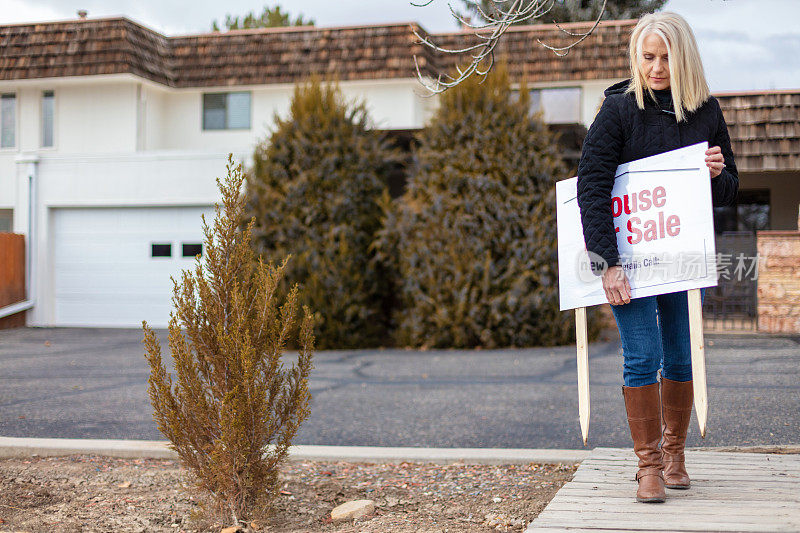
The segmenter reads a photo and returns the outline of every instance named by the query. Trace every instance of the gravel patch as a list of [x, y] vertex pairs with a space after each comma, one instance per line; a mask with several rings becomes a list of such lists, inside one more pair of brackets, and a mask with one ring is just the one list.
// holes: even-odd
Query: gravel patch
[[[272, 516], [263, 524], [255, 523], [253, 530], [276, 532], [449, 532], [522, 531], [548, 503], [562, 485], [571, 479], [577, 465], [526, 464], [483, 465], [416, 463], [366, 463], [335, 461], [290, 461], [282, 466], [280, 475], [281, 493]], [[124, 459], [85, 455], [61, 457], [34, 457], [0, 460], [0, 530], [71, 532], [76, 531], [172, 532], [187, 531], [218, 531], [229, 524], [208, 524], [197, 518], [198, 504], [187, 490], [189, 478], [176, 460]], [[375, 511], [369, 516], [336, 523], [330, 519], [331, 509], [344, 502], [365, 499], [374, 501]]]

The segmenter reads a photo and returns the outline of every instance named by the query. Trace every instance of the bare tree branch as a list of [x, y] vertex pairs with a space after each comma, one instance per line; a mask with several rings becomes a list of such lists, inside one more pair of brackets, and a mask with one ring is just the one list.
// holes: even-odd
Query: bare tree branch
[[556, 25], [561, 31], [570, 36], [575, 36], [580, 37], [578, 40], [565, 47], [553, 47], [544, 43], [539, 39], [536, 40], [544, 47], [553, 51], [557, 55], [561, 57], [566, 56], [572, 48], [587, 38], [598, 26], [606, 6], [607, 0], [603, 0], [603, 3], [600, 14], [590, 29], [584, 33], [576, 33], [570, 32], [561, 27], [557, 22]]
[[[501, 37], [511, 25], [544, 16], [553, 8], [556, 0], [521, 0], [491, 0], [496, 14], [486, 14], [478, 2], [474, 2], [474, 6], [486, 22], [482, 24], [473, 24], [455, 11], [449, 1], [448, 6], [453, 16], [462, 26], [475, 29], [474, 35], [483, 41], [467, 47], [458, 49], [447, 49], [437, 45], [427, 37], [420, 36], [416, 29], [412, 27], [412, 31], [419, 40], [418, 44], [423, 44], [438, 52], [453, 54], [470, 53], [472, 60], [464, 70], [456, 64], [457, 78], [444, 73], [438, 73], [435, 83], [422, 75], [416, 55], [413, 57], [418, 80], [430, 92], [425, 97], [433, 96], [459, 84], [470, 76], [476, 74], [485, 78], [494, 63], [494, 50]], [[570, 50], [588, 37], [598, 26], [606, 8], [607, 0], [603, 0], [600, 12], [591, 28], [586, 32], [571, 32], [556, 24], [560, 31], [571, 37], [578, 37], [575, 41], [563, 47], [550, 46], [537, 38], [538, 43], [562, 57], [568, 54]], [[411, 0], [410, 4], [418, 8], [430, 5], [434, 0], [428, 0], [418, 4]], [[481, 68], [481, 64], [487, 59], [489, 63], [485, 68]], [[499, 7], [509, 3], [510, 7], [506, 9]], [[481, 30], [492, 30], [485, 33]]]

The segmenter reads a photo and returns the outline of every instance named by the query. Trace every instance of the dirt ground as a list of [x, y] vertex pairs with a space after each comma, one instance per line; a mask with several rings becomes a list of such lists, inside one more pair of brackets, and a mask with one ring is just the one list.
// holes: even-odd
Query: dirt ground
[[[572, 477], [577, 465], [467, 465], [461, 464], [441, 465], [418, 463], [380, 464], [315, 461], [284, 463], [281, 472], [281, 494], [275, 512], [266, 524], [254, 524], [258, 530], [283, 533], [296, 532], [448, 532], [523, 531], [527, 525], [546, 505], [560, 487]], [[197, 504], [187, 491], [188, 477], [175, 460], [120, 459], [94, 456], [75, 456], [43, 458], [35, 457], [0, 460], [0, 531], [94, 532], [219, 531], [221, 526], [205, 524], [196, 518]], [[336, 523], [330, 521], [330, 511], [339, 504], [356, 499], [369, 499], [375, 502], [375, 512], [367, 517]]]

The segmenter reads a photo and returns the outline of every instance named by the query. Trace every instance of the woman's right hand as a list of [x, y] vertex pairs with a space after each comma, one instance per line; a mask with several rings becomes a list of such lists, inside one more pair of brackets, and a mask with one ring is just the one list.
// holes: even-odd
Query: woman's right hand
[[605, 293], [611, 305], [620, 305], [629, 303], [631, 298], [631, 289], [627, 278], [622, 267], [617, 265], [606, 269], [602, 276], [602, 282]]

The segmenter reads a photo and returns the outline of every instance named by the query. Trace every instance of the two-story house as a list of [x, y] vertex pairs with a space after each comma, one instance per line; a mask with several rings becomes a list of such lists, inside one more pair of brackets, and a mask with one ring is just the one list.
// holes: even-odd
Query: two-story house
[[[337, 76], [344, 97], [365, 100], [376, 128], [404, 138], [424, 125], [437, 106], [437, 97], [428, 98], [417, 80], [413, 57], [417, 56], [422, 73], [432, 78], [454, 66], [455, 56], [435, 53], [417, 39], [412, 30], [428, 35], [417, 23], [326, 28], [291, 27], [167, 37], [126, 18], [85, 19], [0, 26], [0, 230], [25, 234], [28, 242], [28, 278], [27, 325], [139, 327], [143, 319], [156, 326], [167, 325], [173, 276], [193, 264], [195, 255], [202, 252], [201, 213], [210, 222], [218, 195], [214, 178], [222, 175], [228, 152], [247, 164], [255, 145], [270, 132], [275, 114], [286, 116], [295, 84], [314, 74]], [[512, 79], [517, 86], [524, 79], [532, 93], [532, 105], [552, 125], [579, 125], [582, 132], [591, 123], [606, 87], [628, 76], [627, 43], [634, 21], [607, 21], [566, 57], [557, 57], [536, 40], [560, 46], [572, 39], [553, 26], [528, 26], [510, 29], [496, 49], [498, 56], [508, 54]], [[476, 41], [469, 31], [430, 35], [437, 44], [451, 49]], [[587, 24], [574, 24], [565, 28], [582, 31]]]
[[[453, 58], [436, 56], [412, 34], [412, 27], [424, 35], [425, 31], [414, 23], [334, 28], [294, 27], [167, 37], [125, 18], [109, 18], [0, 26], [0, 228], [25, 234], [29, 240], [29, 325], [139, 326], [143, 318], [160, 327], [169, 320], [171, 276], [190, 266], [202, 246], [201, 213], [210, 221], [217, 196], [215, 177], [222, 175], [228, 151], [246, 163], [256, 143], [270, 131], [274, 114], [286, 114], [294, 86], [312, 73], [337, 76], [345, 98], [366, 100], [375, 127], [400, 134], [421, 128], [434, 109], [437, 98], [426, 98], [417, 78], [412, 56], [417, 55], [424, 74], [433, 77], [452, 65]], [[511, 32], [504, 45], [514, 56], [512, 75], [526, 77], [534, 90], [535, 101], [551, 122], [590, 123], [604, 88], [625, 75], [624, 47], [631, 22], [609, 23], [597, 31], [597, 47], [584, 47], [563, 61], [535, 44], [537, 36], [560, 43], [559, 31], [552, 27], [519, 28]], [[431, 37], [448, 45], [462, 45], [471, 35], [459, 32]]]

